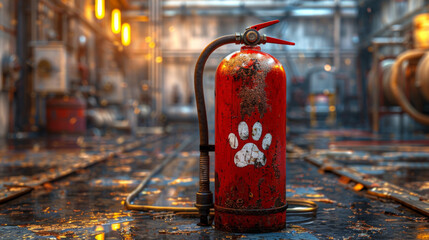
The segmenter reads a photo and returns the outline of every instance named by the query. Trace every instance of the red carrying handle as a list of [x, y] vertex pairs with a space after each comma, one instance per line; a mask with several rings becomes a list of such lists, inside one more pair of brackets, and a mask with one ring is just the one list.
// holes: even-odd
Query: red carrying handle
[[295, 43], [293, 42], [283, 40], [271, 37], [266, 36], [266, 43], [282, 44], [285, 45], [295, 45]]
[[[261, 43], [265, 44], [266, 43], [282, 44], [285, 45], [295, 45], [295, 43], [293, 42], [283, 40], [271, 37], [265, 36], [265, 42], [263, 39]], [[270, 21], [254, 25], [246, 29], [253, 29], [257, 31], [259, 31], [259, 30], [275, 24], [281, 22], [278, 20], [272, 20], [274, 21]]]
[[261, 23], [250, 27], [247, 29], [254, 29], [258, 31], [261, 29], [262, 29], [277, 23], [280, 21], [278, 20], [272, 20], [274, 21], [270, 21], [263, 23]]

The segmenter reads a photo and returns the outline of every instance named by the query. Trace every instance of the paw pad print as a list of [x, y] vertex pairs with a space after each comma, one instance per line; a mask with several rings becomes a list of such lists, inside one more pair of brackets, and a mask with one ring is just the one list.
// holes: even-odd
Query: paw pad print
[[[258, 147], [255, 143], [249, 142], [244, 145], [234, 156], [234, 162], [237, 167], [244, 167], [250, 165], [254, 165], [258, 167], [266, 165], [266, 159], [265, 155]], [[240, 139], [244, 141], [249, 139], [249, 128], [246, 122], [243, 121], [238, 124], [238, 134]], [[251, 132], [251, 138], [255, 141], [259, 141], [261, 137], [262, 133], [262, 127], [261, 123], [257, 122], [253, 126]], [[234, 133], [230, 133], [228, 137], [229, 142], [231, 149], [237, 149], [239, 145], [239, 140]], [[263, 150], [267, 150], [270, 147], [272, 139], [272, 135], [269, 133], [267, 133], [262, 140], [261, 146]]]

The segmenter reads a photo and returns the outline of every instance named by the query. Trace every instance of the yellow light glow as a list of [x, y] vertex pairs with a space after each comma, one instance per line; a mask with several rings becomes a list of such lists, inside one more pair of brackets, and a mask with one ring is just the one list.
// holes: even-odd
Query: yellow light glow
[[112, 9], [111, 19], [111, 23], [112, 31], [115, 35], [116, 34], [120, 33], [121, 29], [121, 13], [119, 9], [115, 9], [113, 11]]
[[335, 111], [336, 107], [335, 109], [335, 106], [330, 106], [329, 109], [331, 112]]
[[324, 67], [325, 71], [331, 71], [332, 67], [328, 64], [327, 63]]
[[105, 0], [95, 0], [95, 15], [97, 19], [103, 19], [105, 15]]
[[429, 16], [428, 12], [423, 14], [417, 15], [414, 19], [414, 43], [415, 47], [421, 49], [425, 49], [429, 48]]
[[124, 23], [123, 25], [122, 23], [122, 36], [121, 34], [122, 44], [123, 46], [127, 46], [130, 45], [131, 39], [131, 32], [130, 25], [128, 23]]
[[149, 45], [150, 48], [154, 48], [155, 47], [155, 43], [154, 42], [150, 42]]
[[95, 238], [97, 240], [104, 240], [104, 238], [105, 234], [103, 233], [96, 235]]
[[159, 56], [157, 57], [156, 58], [156, 63], [161, 63], [163, 59], [161, 58], [163, 57]]
[[148, 43], [152, 42], [152, 38], [149, 36], [145, 37], [146, 44], [147, 43]]
[[346, 58], [345, 61], [345, 63], [348, 67], [351, 63], [351, 59], [350, 58]]
[[104, 231], [104, 229], [102, 225], [98, 225], [98, 227], [97, 225], [95, 231]]
[[111, 225], [111, 229], [114, 231], [118, 231], [116, 230], [120, 229], [121, 225], [118, 223], [113, 224]]

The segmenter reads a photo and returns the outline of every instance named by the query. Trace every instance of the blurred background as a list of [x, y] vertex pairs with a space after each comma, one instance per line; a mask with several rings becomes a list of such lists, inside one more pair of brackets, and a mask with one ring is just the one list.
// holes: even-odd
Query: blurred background
[[[176, 121], [197, 121], [193, 84], [193, 74], [196, 60], [204, 47], [219, 36], [241, 32], [248, 26], [278, 18], [281, 22], [262, 31], [269, 36], [296, 42], [296, 46], [266, 45], [261, 48], [279, 59], [285, 66], [287, 73], [288, 124], [296, 124], [294, 131], [311, 128], [354, 128], [402, 136], [429, 130], [429, 56], [426, 52], [429, 46], [428, 0], [260, 0], [256, 1], [152, 0], [0, 0], [0, 136], [14, 137], [55, 133], [101, 135], [117, 131], [142, 132], [159, 127], [163, 128]], [[214, 76], [217, 66], [223, 57], [240, 48], [236, 45], [227, 45], [213, 53], [205, 69], [206, 101], [212, 128], [214, 107]]]

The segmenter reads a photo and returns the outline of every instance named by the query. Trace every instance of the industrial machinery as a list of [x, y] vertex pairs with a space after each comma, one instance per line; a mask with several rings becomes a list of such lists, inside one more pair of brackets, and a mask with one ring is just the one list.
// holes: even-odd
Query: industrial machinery
[[86, 104], [83, 100], [73, 96], [69, 96], [70, 87], [68, 82], [67, 71], [67, 55], [65, 45], [55, 42], [51, 42], [47, 44], [40, 44], [34, 47], [35, 68], [34, 75], [34, 90], [39, 93], [49, 95], [46, 101], [46, 129], [51, 133], [83, 133], [86, 129]]
[[101, 101], [105, 101], [110, 104], [120, 104], [123, 102], [124, 98], [123, 90], [124, 78], [123, 76], [118, 69], [114, 70], [108, 70], [102, 71], [101, 84]]
[[53, 43], [43, 44], [39, 45], [34, 48], [35, 67], [34, 76], [34, 88], [36, 92], [48, 92], [63, 93], [67, 92], [69, 88], [66, 73], [67, 60], [66, 51], [65, 47], [61, 44]]
[[[429, 101], [429, 25], [429, 14], [421, 14], [414, 18], [414, 48], [401, 53], [397, 58], [391, 57], [384, 57], [380, 58], [377, 54], [375, 54], [373, 66], [370, 73], [368, 89], [371, 97], [373, 131], [379, 131], [379, 123], [380, 117], [386, 114], [399, 113], [405, 112], [416, 121], [424, 125], [429, 125], [428, 105]], [[388, 110], [395, 106], [400, 106], [401, 111], [396, 111]], [[387, 45], [393, 43], [386, 43]]]
[[306, 82], [308, 82], [309, 88], [308, 104], [306, 107], [306, 112], [308, 112], [310, 116], [310, 126], [315, 128], [318, 124], [318, 119], [323, 120], [329, 126], [335, 125], [336, 121], [336, 100], [337, 86], [334, 72], [328, 71], [324, 68], [332, 68], [327, 64], [323, 69], [319, 68], [315, 68], [308, 71], [306, 78]]

